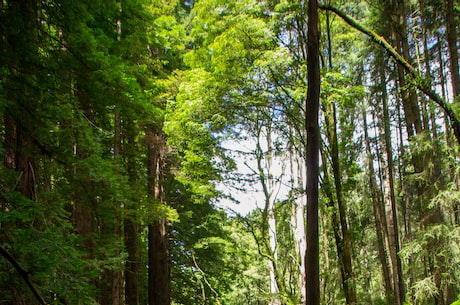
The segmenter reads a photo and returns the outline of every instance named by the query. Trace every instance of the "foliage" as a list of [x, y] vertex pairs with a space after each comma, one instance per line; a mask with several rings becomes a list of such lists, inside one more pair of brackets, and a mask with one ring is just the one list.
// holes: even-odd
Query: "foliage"
[[[148, 228], [159, 220], [166, 220], [172, 295], [172, 304], [297, 304], [303, 302], [303, 253], [299, 253], [299, 207], [304, 208], [305, 178], [307, 76], [307, 1], [212, 0], [180, 1], [67, 1], [5, 1], [0, 6], [0, 242], [26, 270], [35, 286], [49, 304], [131, 304], [129, 293], [134, 294], [137, 303], [148, 304], [148, 251]], [[451, 21], [446, 1], [356, 1], [327, 1], [320, 11], [321, 104], [320, 121], [322, 150], [320, 207], [321, 291], [322, 303], [345, 303], [347, 278], [354, 281], [358, 303], [389, 304], [453, 304], [460, 277], [459, 187], [458, 130], [459, 96], [450, 96], [455, 87], [455, 54], [448, 37], [457, 37], [456, 14]], [[0, 295], [4, 304], [33, 304], [33, 296], [7, 259], [0, 258]], [[237, 201], [235, 189], [252, 195], [245, 200], [264, 202], [266, 209], [257, 209], [248, 214], [232, 216], [218, 208], [224, 198]], [[146, 140], [148, 129], [164, 135], [168, 145], [162, 151], [158, 176], [152, 177]], [[352, 275], [344, 274], [341, 253], [346, 240], [350, 241]], [[270, 266], [275, 266], [279, 293], [270, 292]], [[399, 301], [394, 299], [396, 285], [408, 288]], [[397, 257], [402, 259], [401, 274], [395, 274]], [[400, 242], [392, 240], [395, 232], [401, 234]], [[455, 13], [459, 3], [452, 1]], [[231, 191], [224, 194], [222, 185]]]

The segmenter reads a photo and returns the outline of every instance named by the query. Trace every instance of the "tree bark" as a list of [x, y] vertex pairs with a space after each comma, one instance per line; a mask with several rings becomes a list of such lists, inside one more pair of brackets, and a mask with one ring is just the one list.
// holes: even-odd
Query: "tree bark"
[[[305, 211], [304, 205], [305, 201], [304, 188], [304, 182], [305, 168], [303, 159], [300, 152], [293, 146], [294, 140], [290, 141], [289, 152], [291, 183], [291, 190], [293, 190], [291, 197], [292, 210], [291, 221], [291, 229], [294, 235], [296, 255], [299, 267], [299, 276], [298, 281], [300, 289], [300, 302], [305, 302], [305, 283], [305, 258], [304, 254], [306, 249], [305, 230], [305, 223], [304, 219]], [[294, 133], [296, 132], [294, 128], [290, 127], [289, 130], [291, 139], [295, 138]]]
[[319, 242], [318, 209], [319, 153], [320, 142], [319, 121], [318, 115], [319, 111], [320, 83], [319, 48], [319, 34], [318, 25], [319, 21], [317, 0], [308, 0], [308, 25], [307, 46], [307, 61], [308, 77], [307, 82], [308, 88], [306, 102], [306, 112], [305, 116], [306, 124], [307, 143], [306, 150], [306, 167], [307, 219], [306, 241], [307, 239], [306, 260], [306, 304], [311, 305], [319, 305], [320, 301], [319, 270]]
[[455, 20], [454, 7], [454, 0], [447, 0], [446, 15], [446, 19], [447, 39], [449, 52], [450, 66], [452, 81], [452, 86], [454, 98], [460, 94], [460, 84], [459, 63], [458, 59], [457, 34], [457, 28]]
[[129, 216], [124, 219], [124, 240], [127, 253], [127, 259], [125, 265], [125, 273], [124, 271], [125, 283], [124, 291], [125, 297], [125, 301], [126, 305], [135, 305], [139, 304], [138, 289], [138, 269], [137, 246], [137, 238], [138, 232], [136, 224], [132, 220], [128, 218]]
[[[169, 305], [171, 301], [170, 288], [169, 251], [168, 238], [166, 220], [162, 215], [161, 217], [148, 226], [148, 261], [149, 271], [148, 275], [149, 283], [148, 295], [149, 305]], [[166, 145], [164, 137], [161, 131], [157, 131], [154, 127], [148, 126], [146, 132], [147, 157], [148, 196], [153, 205], [164, 203], [164, 194], [162, 188], [161, 182], [163, 174], [162, 171], [164, 153]]]
[[169, 260], [169, 253], [168, 238], [165, 219], [159, 219], [153, 224], [148, 226], [148, 236], [149, 240], [148, 244], [149, 248], [149, 305], [170, 305], [170, 283]]
[[[280, 271], [277, 252], [277, 239], [276, 230], [275, 207], [276, 197], [274, 177], [272, 171], [272, 161], [274, 157], [273, 152], [271, 117], [268, 108], [263, 111], [263, 119], [260, 119], [267, 125], [259, 125], [255, 126], [257, 139], [256, 148], [257, 172], [259, 181], [261, 184], [264, 196], [264, 208], [262, 214], [262, 219], [261, 236], [264, 249], [269, 262], [269, 266], [270, 289], [271, 299], [268, 305], [279, 305], [284, 304], [285, 300], [289, 299], [289, 294], [287, 291], [282, 274]], [[262, 144], [261, 140], [266, 140], [266, 151]]]
[[[399, 85], [404, 112], [404, 117], [406, 125], [407, 133], [410, 138], [422, 131], [422, 126], [420, 116], [420, 110], [414, 88], [407, 86], [407, 74], [411, 75], [400, 64], [397, 67]], [[389, 8], [387, 12], [391, 17], [391, 12], [396, 12], [394, 20], [391, 20], [390, 24], [392, 37], [394, 45], [398, 46], [396, 49], [409, 64], [411, 62], [407, 37], [407, 27], [405, 5], [405, 1], [401, 0], [388, 1]], [[416, 164], [417, 171], [421, 165]], [[413, 163], [418, 163], [415, 159]]]
[[[400, 250], [399, 225], [395, 190], [394, 177], [394, 169], [390, 122], [388, 104], [388, 100], [386, 94], [386, 88], [382, 88], [381, 92], [383, 96], [382, 97], [383, 121], [384, 133], [385, 149], [387, 165], [388, 199], [389, 202], [387, 211], [389, 212], [390, 216], [389, 228], [390, 238], [390, 250], [393, 269], [394, 286], [395, 296], [396, 294], [395, 304], [404, 304], [404, 283], [402, 273], [402, 265], [401, 260], [398, 254]], [[380, 76], [384, 78], [384, 71], [380, 71]]]
[[37, 28], [37, 2], [33, 0], [17, 1], [9, 1], [4, 13], [6, 18], [3, 25], [5, 44], [5, 52], [11, 55], [6, 68], [11, 72], [11, 78], [4, 81], [3, 87], [9, 101], [6, 105], [4, 114], [5, 120], [5, 150], [4, 163], [7, 168], [13, 169], [20, 173], [20, 182], [17, 186], [17, 190], [30, 200], [36, 200], [36, 160], [38, 156], [36, 146], [32, 137], [33, 125], [36, 121], [34, 110], [36, 103], [34, 94], [31, 90], [28, 80], [40, 77], [36, 69], [29, 63], [37, 60], [38, 54], [37, 37], [38, 33]]
[[[118, 267], [113, 270], [109, 270], [107, 271], [109, 283], [111, 291], [111, 305], [120, 305], [124, 303], [122, 299], [122, 283], [123, 281], [122, 266]], [[114, 157], [121, 167], [122, 163], [120, 162], [122, 141], [121, 122], [122, 120], [118, 108], [116, 106], [114, 116], [114, 125], [115, 129], [114, 140]], [[105, 232], [108, 234], [113, 235], [122, 240], [123, 233], [122, 235], [122, 220], [120, 214], [117, 213], [114, 225], [112, 232]], [[120, 251], [123, 249], [118, 249], [116, 255], [120, 255]], [[116, 210], [120, 209], [121, 211], [121, 207], [116, 207]]]
[[[125, 300], [126, 305], [136, 305], [140, 304], [140, 298], [138, 289], [139, 273], [138, 241], [139, 231], [138, 225], [133, 218], [132, 211], [137, 206], [128, 205], [126, 207], [126, 211], [124, 219], [124, 239], [126, 251], [128, 256], [125, 265], [124, 275], [125, 279], [125, 284], [124, 288]], [[123, 153], [127, 161], [127, 170], [129, 183], [132, 189], [136, 189], [136, 183], [138, 180], [134, 151], [137, 144], [135, 140], [135, 133], [133, 123], [130, 119], [126, 119], [126, 126], [125, 130], [126, 136], [127, 146]]]

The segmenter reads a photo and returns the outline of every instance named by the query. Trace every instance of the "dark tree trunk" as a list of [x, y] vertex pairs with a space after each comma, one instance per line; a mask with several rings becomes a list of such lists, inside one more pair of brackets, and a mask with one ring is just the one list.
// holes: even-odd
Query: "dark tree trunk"
[[[149, 270], [148, 279], [149, 284], [148, 293], [149, 305], [170, 305], [170, 283], [169, 260], [169, 253], [168, 236], [166, 226], [166, 220], [161, 218], [156, 220], [148, 226], [148, 262]], [[162, 159], [165, 148], [165, 142], [164, 135], [160, 132], [155, 130], [154, 127], [148, 126], [146, 135], [147, 149], [148, 191], [148, 195], [153, 205], [164, 203], [163, 192], [161, 184], [162, 174]]]
[[[131, 210], [137, 207], [129, 205], [126, 207], [126, 211], [124, 221], [124, 239], [126, 251], [128, 256], [126, 261], [124, 274], [125, 280], [125, 301], [126, 305], [136, 305], [140, 304], [140, 298], [138, 289], [139, 277], [139, 271], [138, 242], [139, 230], [138, 225], [132, 215]], [[124, 158], [126, 157], [128, 178], [131, 188], [136, 189], [136, 181], [139, 179], [136, 171], [136, 165], [134, 151], [135, 147], [136, 147], [135, 134], [133, 123], [130, 119], [127, 119], [125, 131], [126, 135], [127, 146], [125, 150], [123, 150]]]
[[6, 16], [4, 25], [5, 43], [4, 51], [9, 54], [7, 65], [11, 73], [11, 79], [4, 82], [4, 89], [8, 97], [9, 101], [5, 110], [5, 152], [4, 163], [7, 168], [13, 169], [21, 173], [21, 182], [17, 186], [17, 190], [30, 200], [36, 200], [36, 171], [35, 160], [38, 155], [31, 134], [34, 129], [33, 125], [37, 123], [34, 115], [35, 107], [34, 94], [29, 83], [36, 77], [38, 78], [36, 69], [30, 63], [37, 60], [38, 53], [37, 38], [37, 2], [33, 0], [25, 1], [9, 1], [5, 12]]
[[460, 93], [460, 82], [459, 67], [458, 54], [457, 39], [458, 39], [455, 19], [454, 8], [454, 0], [447, 0], [446, 15], [447, 35], [447, 39], [449, 51], [450, 66], [452, 79], [452, 85], [454, 97], [458, 96]]
[[[108, 278], [111, 291], [111, 305], [119, 305], [123, 304], [122, 284], [123, 280], [122, 266], [118, 267], [114, 270], [108, 270]], [[123, 166], [120, 160], [121, 154], [122, 139], [121, 124], [122, 120], [117, 107], [115, 108], [114, 121], [115, 132], [114, 137], [114, 156], [117, 160], [120, 166]], [[107, 234], [112, 234], [121, 240], [123, 235], [122, 232], [122, 220], [120, 214], [117, 213], [115, 222], [114, 227], [112, 232], [107, 232]], [[120, 250], [117, 250], [117, 255], [120, 255], [121, 248]], [[115, 208], [118, 210], [119, 206]]]
[[[37, 41], [38, 30], [37, 9], [37, 1], [32, 0], [2, 2], [1, 40], [1, 55], [7, 54], [0, 59], [0, 64], [4, 70], [9, 72], [8, 76], [1, 80], [2, 84], [2, 94], [6, 99], [3, 103], [2, 111], [4, 140], [4, 155], [3, 163], [6, 168], [16, 171], [17, 180], [14, 186], [16, 191], [22, 194], [25, 198], [35, 201], [37, 197], [36, 183], [37, 179], [37, 165], [40, 156], [32, 135], [38, 120], [35, 115], [37, 99], [34, 85], [35, 79], [40, 79], [35, 65], [30, 64], [37, 62], [39, 47]], [[30, 304], [34, 302], [30, 295], [25, 293], [21, 287], [11, 283], [11, 299], [5, 300], [6, 304], [23, 305]], [[12, 209], [17, 208], [14, 202], [5, 202], [5, 207]], [[1, 241], [5, 242], [5, 236], [1, 236]], [[25, 259], [19, 255], [18, 260]], [[6, 242], [11, 243], [8, 237]]]
[[319, 169], [319, 157], [320, 137], [318, 116], [319, 112], [320, 82], [319, 50], [318, 11], [318, 5], [317, 0], [308, 0], [308, 28], [307, 49], [308, 89], [306, 103], [306, 115], [305, 113], [307, 141], [306, 152], [306, 168], [307, 172], [306, 176], [307, 208], [307, 223], [306, 238], [307, 242], [306, 257], [306, 304], [311, 305], [319, 305], [320, 301], [319, 270], [319, 239], [318, 216], [318, 191]]
[[166, 222], [164, 219], [160, 219], [153, 224], [149, 226], [149, 234], [148, 232], [149, 241], [149, 305], [170, 305], [170, 284], [169, 261], [169, 256], [168, 241], [166, 227]]

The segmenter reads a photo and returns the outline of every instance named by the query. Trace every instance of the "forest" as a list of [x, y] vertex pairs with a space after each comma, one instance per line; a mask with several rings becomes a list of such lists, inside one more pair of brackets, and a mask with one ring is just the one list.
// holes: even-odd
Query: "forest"
[[460, 305], [460, 83], [459, 62], [460, 0], [3, 0], [0, 6], [0, 242], [0, 305], [66, 304], [77, 305], [317, 305], [321, 304]]

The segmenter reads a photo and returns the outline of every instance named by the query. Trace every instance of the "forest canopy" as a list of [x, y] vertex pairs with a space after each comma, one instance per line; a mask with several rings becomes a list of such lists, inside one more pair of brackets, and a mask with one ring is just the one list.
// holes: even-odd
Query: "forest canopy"
[[451, 305], [460, 303], [460, 145], [459, 0], [150, 0], [71, 1], [67, 0], [3, 0], [0, 6], [0, 242], [0, 303], [8, 305], [52, 304], [149, 305], [295, 305], [342, 304]]

